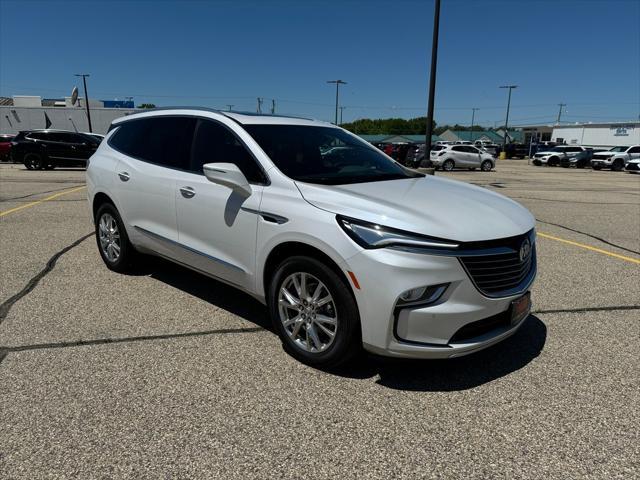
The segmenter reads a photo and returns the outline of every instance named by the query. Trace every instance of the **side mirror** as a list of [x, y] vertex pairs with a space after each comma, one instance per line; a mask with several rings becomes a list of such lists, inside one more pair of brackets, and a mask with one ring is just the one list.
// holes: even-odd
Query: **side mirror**
[[235, 191], [243, 193], [247, 196], [251, 194], [251, 187], [245, 176], [235, 164], [227, 163], [209, 163], [203, 165], [203, 171], [206, 178], [211, 182], [228, 187]]

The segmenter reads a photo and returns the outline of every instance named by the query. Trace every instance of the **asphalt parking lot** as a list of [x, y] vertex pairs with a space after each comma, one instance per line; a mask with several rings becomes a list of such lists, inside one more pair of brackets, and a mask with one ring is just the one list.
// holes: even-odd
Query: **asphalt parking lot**
[[473, 356], [447, 361], [400, 361], [366, 356], [347, 369], [329, 373], [311, 369], [287, 356], [268, 324], [265, 309], [253, 299], [215, 281], [159, 260], [151, 260], [137, 275], [123, 276], [107, 271], [98, 255], [86, 201], [83, 170], [29, 171], [18, 165], [0, 165], [0, 478], [361, 478], [639, 478], [640, 470], [640, 174], [528, 166], [527, 161], [505, 160], [491, 173], [459, 171], [446, 176], [484, 186], [524, 203], [538, 218], [539, 275], [533, 290], [534, 312], [514, 338]]

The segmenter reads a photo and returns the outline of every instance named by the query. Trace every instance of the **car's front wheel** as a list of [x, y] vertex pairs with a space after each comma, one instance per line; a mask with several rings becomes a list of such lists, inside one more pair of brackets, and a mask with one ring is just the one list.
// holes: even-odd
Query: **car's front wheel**
[[134, 265], [137, 258], [138, 254], [129, 240], [121, 218], [115, 206], [110, 203], [104, 203], [98, 209], [96, 215], [95, 229], [97, 245], [101, 256], [105, 264], [109, 269], [120, 273], [124, 273], [130, 270]]
[[491, 161], [487, 160], [484, 160], [481, 165], [481, 169], [483, 172], [487, 172], [491, 171], [493, 167], [493, 163]]
[[614, 171], [622, 171], [624, 168], [624, 163], [622, 160], [618, 159], [613, 162], [611, 169]]
[[337, 273], [323, 263], [313, 258], [304, 256], [296, 256], [283, 261], [276, 269], [270, 284], [268, 303], [273, 324], [288, 353], [304, 363], [319, 367], [333, 367], [346, 362], [361, 350], [360, 320], [357, 305], [348, 285]]

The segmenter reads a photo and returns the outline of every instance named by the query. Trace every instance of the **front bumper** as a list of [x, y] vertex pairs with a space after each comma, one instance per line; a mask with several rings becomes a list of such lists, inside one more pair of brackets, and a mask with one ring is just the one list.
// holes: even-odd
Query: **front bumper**
[[[386, 356], [412, 358], [450, 358], [469, 354], [491, 346], [513, 335], [525, 320], [512, 325], [509, 321], [511, 303], [529, 289], [534, 277], [518, 292], [508, 297], [490, 298], [484, 295], [476, 288], [458, 259], [454, 257], [419, 254], [390, 249], [365, 250], [347, 261], [348, 268], [357, 276], [361, 288], [355, 292], [361, 315], [363, 344], [368, 351]], [[411, 288], [448, 283], [449, 287], [437, 301], [426, 306], [408, 307], [401, 309], [394, 308], [401, 293]], [[459, 335], [460, 331], [466, 331], [467, 335]]]

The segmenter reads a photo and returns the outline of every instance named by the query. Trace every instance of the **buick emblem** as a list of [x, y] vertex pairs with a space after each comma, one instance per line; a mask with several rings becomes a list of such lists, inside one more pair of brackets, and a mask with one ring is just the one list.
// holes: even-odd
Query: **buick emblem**
[[519, 254], [519, 258], [521, 262], [522, 262], [526, 261], [529, 257], [531, 253], [531, 244], [528, 238], [523, 241], [523, 242], [520, 247]]

